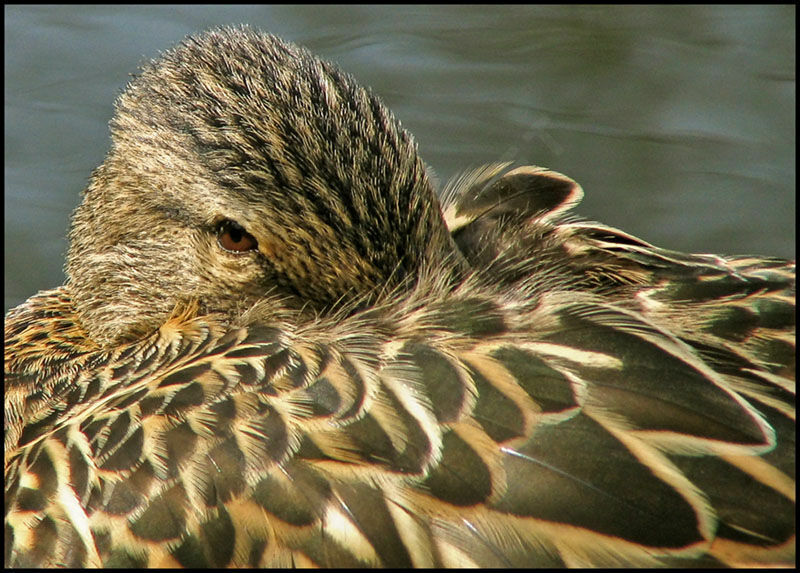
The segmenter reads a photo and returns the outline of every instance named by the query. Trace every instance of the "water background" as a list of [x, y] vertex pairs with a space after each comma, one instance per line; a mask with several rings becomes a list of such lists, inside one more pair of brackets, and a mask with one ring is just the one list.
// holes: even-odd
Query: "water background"
[[661, 246], [687, 251], [795, 256], [796, 157], [796, 8], [792, 6], [661, 6], [657, 7], [461, 6], [5, 6], [5, 309], [16, 305], [38, 290], [61, 285], [69, 217], [92, 169], [102, 161], [109, 142], [107, 126], [114, 100], [138, 65], [179, 41], [184, 35], [216, 26], [245, 23], [306, 46], [371, 86], [417, 138], [422, 156], [443, 181], [465, 169], [501, 159], [546, 166], [572, 176], [587, 193], [578, 213], [625, 230]]

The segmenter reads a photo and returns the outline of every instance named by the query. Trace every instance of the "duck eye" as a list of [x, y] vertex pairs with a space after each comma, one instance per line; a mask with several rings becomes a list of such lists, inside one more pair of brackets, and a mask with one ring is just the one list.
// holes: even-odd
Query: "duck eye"
[[241, 226], [234, 221], [227, 219], [218, 224], [218, 231], [217, 240], [220, 247], [225, 250], [230, 252], [239, 253], [256, 250], [258, 246], [256, 239]]

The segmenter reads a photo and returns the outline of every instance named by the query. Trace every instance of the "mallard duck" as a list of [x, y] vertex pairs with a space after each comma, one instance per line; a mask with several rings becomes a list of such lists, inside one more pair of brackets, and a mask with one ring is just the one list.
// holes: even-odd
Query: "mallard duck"
[[110, 152], [92, 177], [72, 220], [64, 286], [39, 293], [8, 313], [5, 324], [5, 563], [6, 567], [443, 566], [706, 566], [792, 565], [795, 553], [794, 263], [780, 259], [684, 254], [656, 247], [625, 232], [569, 214], [583, 194], [576, 181], [544, 168], [493, 163], [450, 182], [437, 196], [412, 138], [373, 93], [304, 49], [244, 27], [197, 34], [144, 67], [116, 103]]

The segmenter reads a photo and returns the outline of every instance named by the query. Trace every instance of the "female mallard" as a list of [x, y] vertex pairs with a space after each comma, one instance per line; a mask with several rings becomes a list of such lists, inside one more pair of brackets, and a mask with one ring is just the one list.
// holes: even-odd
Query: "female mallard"
[[792, 564], [794, 554], [794, 265], [784, 260], [683, 254], [660, 249], [621, 231], [567, 215], [583, 194], [575, 181], [545, 169], [496, 165], [473, 172], [444, 189], [441, 207], [411, 138], [375, 96], [333, 66], [294, 46], [244, 28], [194, 36], [146, 67], [117, 102], [111, 152], [93, 175], [72, 223], [66, 285], [36, 295], [7, 315], [5, 327], [5, 437], [6, 566], [589, 566], [639, 566]]

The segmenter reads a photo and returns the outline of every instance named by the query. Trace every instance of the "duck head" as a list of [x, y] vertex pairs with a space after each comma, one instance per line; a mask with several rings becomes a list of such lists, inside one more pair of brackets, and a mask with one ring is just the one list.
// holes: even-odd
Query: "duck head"
[[269, 293], [278, 294], [288, 305], [320, 312], [355, 301], [368, 301], [378, 293], [413, 283], [424, 267], [451, 264], [458, 257], [442, 217], [438, 202], [412, 138], [375, 95], [334, 66], [276, 37], [244, 29], [219, 29], [189, 39], [144, 67], [118, 100], [111, 126], [112, 146], [103, 164], [94, 173], [73, 218], [66, 272], [78, 319], [88, 336], [102, 346], [139, 338], [155, 331], [180, 304], [194, 300], [203, 311], [235, 315]]

